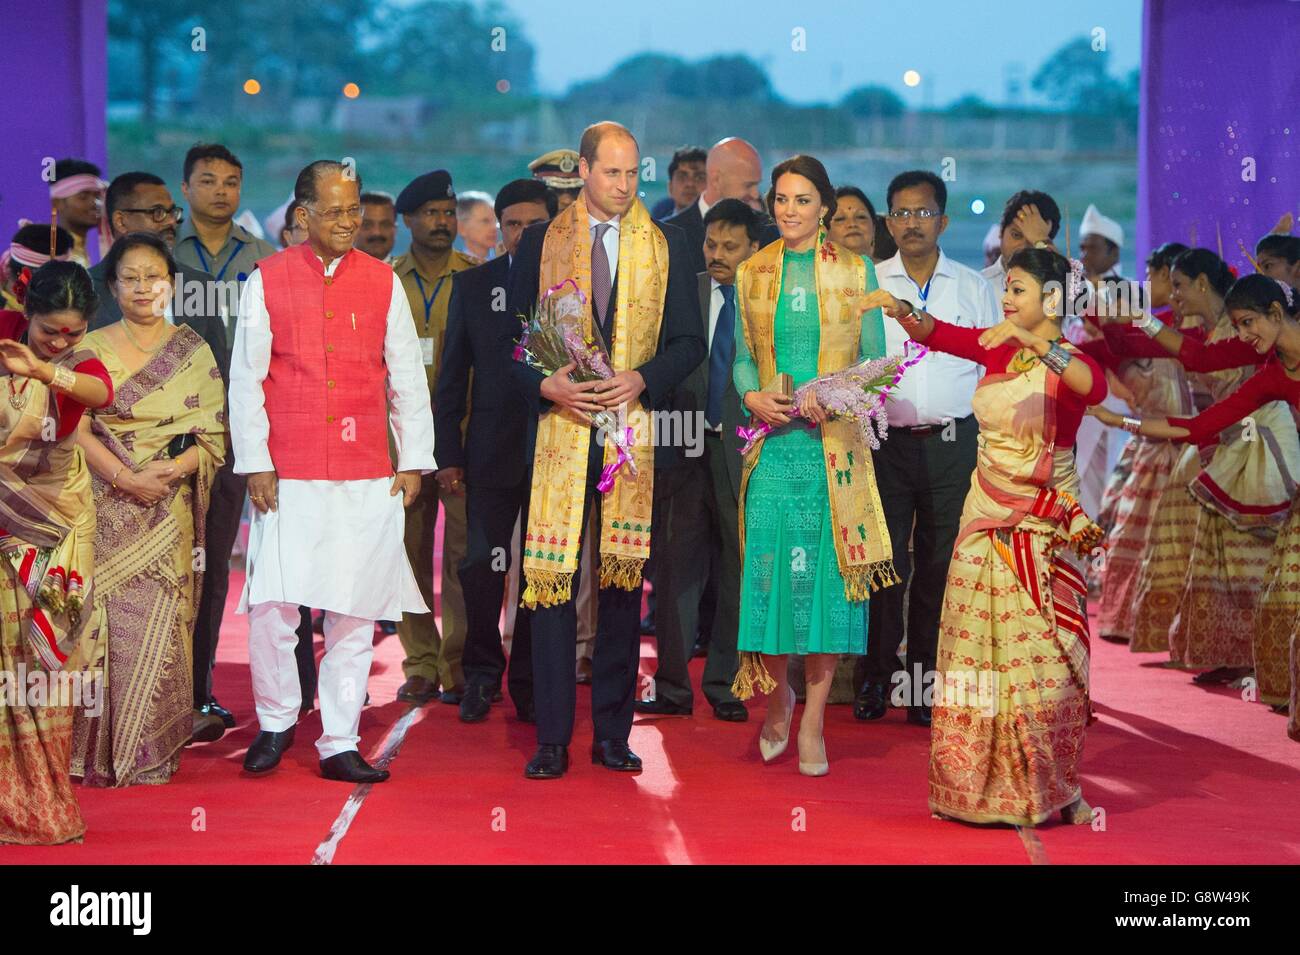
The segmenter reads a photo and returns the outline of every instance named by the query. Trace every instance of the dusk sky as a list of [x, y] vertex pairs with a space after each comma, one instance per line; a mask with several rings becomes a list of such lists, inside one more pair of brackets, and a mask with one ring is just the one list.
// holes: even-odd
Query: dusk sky
[[[1025, 103], [1038, 103], [1027, 84], [1046, 56], [1067, 41], [1104, 27], [1112, 75], [1122, 76], [1140, 63], [1141, 0], [1089, 0], [1085, 3], [1056, 0], [911, 0], [907, 2], [871, 0], [810, 4], [773, 0], [660, 0], [597, 5], [551, 0], [509, 0], [509, 7], [537, 48], [537, 78], [543, 92], [561, 92], [574, 82], [598, 76], [629, 55], [649, 50], [672, 53], [691, 59], [726, 52], [745, 52], [764, 64], [779, 95], [793, 102], [833, 101], [855, 86], [880, 83], [897, 91], [910, 105], [943, 105], [971, 92], [991, 102], [1004, 103], [1008, 77], [1018, 70], [1023, 79]], [[791, 51], [792, 30], [798, 26], [806, 30], [807, 52]], [[906, 70], [918, 70], [923, 81], [913, 89], [901, 81]]]

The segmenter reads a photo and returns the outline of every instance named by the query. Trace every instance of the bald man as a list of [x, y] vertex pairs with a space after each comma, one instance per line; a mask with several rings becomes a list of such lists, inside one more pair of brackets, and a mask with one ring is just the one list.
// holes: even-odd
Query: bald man
[[665, 221], [686, 232], [691, 258], [691, 267], [697, 275], [706, 269], [703, 247], [705, 239], [704, 216], [713, 205], [725, 198], [739, 199], [763, 214], [764, 224], [760, 240], [760, 248], [780, 237], [774, 223], [768, 219], [760, 197], [762, 178], [762, 164], [757, 150], [745, 140], [735, 137], [721, 139], [709, 150], [706, 162], [707, 186], [695, 203]]

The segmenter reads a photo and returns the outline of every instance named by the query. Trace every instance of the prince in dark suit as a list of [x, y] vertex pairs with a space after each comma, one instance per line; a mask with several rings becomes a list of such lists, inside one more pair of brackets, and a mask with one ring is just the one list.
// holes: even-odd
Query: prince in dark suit
[[[509, 553], [515, 521], [528, 503], [531, 463], [525, 453], [529, 406], [511, 382], [512, 338], [519, 334], [520, 320], [507, 306], [505, 295], [511, 261], [526, 227], [545, 222], [556, 212], [556, 199], [543, 182], [523, 178], [509, 183], [499, 191], [495, 204], [506, 253], [477, 268], [453, 274], [440, 373], [435, 393], [434, 418], [440, 492], [446, 495], [466, 495], [467, 553], [458, 570], [466, 606], [467, 632], [463, 660], [467, 688], [460, 704], [460, 720], [471, 723], [486, 719], [507, 667], [498, 626], [507, 573], [521, 555]], [[509, 692], [521, 720], [534, 723], [530, 612], [522, 609], [517, 616], [509, 665]], [[469, 395], [469, 423], [461, 438]]]
[[[526, 229], [511, 267], [509, 300], [511, 313], [527, 314], [538, 300], [543, 274], [549, 287], [573, 272], [590, 288], [593, 333], [610, 346], [610, 356], [620, 354], [619, 341], [633, 358], [609, 380], [571, 383], [565, 372], [549, 376], [516, 361], [511, 370], [530, 407], [529, 456], [542, 482], [553, 472], [570, 476], [561, 490], [549, 486], [531, 497], [525, 527], [571, 526], [575, 538], [586, 523], [586, 514], [593, 505], [603, 516], [627, 520], [626, 507], [638, 510], [639, 529], [651, 520], [648, 496], [641, 481], [653, 481], [653, 459], [643, 444], [633, 449], [640, 463], [635, 482], [602, 495], [597, 488], [606, 450], [589, 423], [590, 412], [665, 408], [673, 390], [706, 356], [694, 277], [684, 236], [675, 228], [653, 222], [636, 196], [641, 159], [635, 139], [618, 123], [598, 123], [583, 131], [578, 172], [584, 182], [583, 192], [573, 205], [549, 224]], [[573, 569], [580, 564], [582, 547], [596, 545], [602, 552], [602, 577], [610, 564], [610, 584], [599, 589], [598, 636], [592, 662], [593, 761], [615, 771], [638, 772], [642, 762], [628, 746], [639, 663], [640, 570], [647, 552], [644, 529], [637, 533], [630, 552], [602, 539], [559, 543], [558, 555], [548, 549], [547, 560], [558, 560], [555, 571], [531, 569], [526, 556], [526, 599], [537, 602], [532, 619], [535, 697], [539, 748], [524, 774], [535, 779], [559, 778], [567, 769], [576, 695], [573, 662], [576, 648]], [[585, 478], [572, 488], [573, 444], [563, 445], [556, 437], [587, 435]], [[659, 319], [660, 334], [647, 339], [643, 322]], [[663, 295], [662, 317], [652, 292]], [[632, 534], [623, 534], [622, 548], [628, 548]]]
[[738, 501], [741, 471], [740, 440], [735, 430], [742, 419], [739, 397], [732, 381], [736, 331], [735, 276], [738, 265], [758, 250], [762, 223], [758, 213], [739, 199], [723, 199], [708, 210], [703, 248], [708, 269], [697, 276], [702, 332], [709, 344], [709, 357], [695, 368], [674, 394], [672, 407], [686, 424], [683, 432], [702, 436], [696, 448], [658, 448], [655, 490], [654, 544], [656, 565], [658, 668], [655, 675], [655, 699], [636, 702], [636, 711], [651, 715], [684, 716], [692, 713], [693, 695], [687, 664], [700, 622], [701, 599], [707, 582], [714, 585], [717, 595], [702, 688], [718, 719], [744, 722], [748, 712], [730, 690], [738, 668], [737, 639], [741, 571], [739, 549]]
[[[222, 728], [210, 717], [217, 716], [225, 728], [233, 728], [236, 719], [212, 697], [212, 668], [229, 585], [229, 560], [238, 531], [247, 479], [234, 473], [233, 449], [214, 479], [206, 522], [204, 585], [195, 621], [193, 648], [193, 676], [196, 741], [210, 741], [220, 737]], [[114, 178], [106, 193], [106, 213], [114, 237], [131, 232], [146, 232], [158, 236], [171, 249], [174, 245], [181, 214], [162, 178], [147, 172], [129, 172]], [[207, 343], [222, 374], [223, 383], [228, 385], [230, 360], [221, 308], [235, 315], [238, 302], [209, 273], [177, 264], [171, 311], [172, 321], [191, 326]], [[123, 316], [111, 289], [105, 259], [89, 270], [101, 304], [89, 327], [93, 330], [119, 321]]]

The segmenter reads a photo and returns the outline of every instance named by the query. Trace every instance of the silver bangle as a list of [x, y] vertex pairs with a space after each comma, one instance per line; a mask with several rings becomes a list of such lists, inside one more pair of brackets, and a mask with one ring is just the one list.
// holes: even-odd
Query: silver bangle
[[1121, 427], [1130, 434], [1139, 435], [1142, 423], [1140, 419], [1125, 416], [1122, 419]]
[[1153, 315], [1149, 313], [1144, 313], [1143, 318], [1134, 323], [1137, 327], [1149, 337], [1154, 339], [1165, 326]]
[[53, 368], [53, 373], [49, 388], [66, 392], [71, 390], [76, 385], [76, 374], [71, 370], [61, 365], [55, 365]]
[[1059, 375], [1063, 374], [1065, 369], [1073, 359], [1073, 355], [1057, 342], [1053, 342], [1047, 353], [1040, 358], [1044, 364], [1052, 371]]

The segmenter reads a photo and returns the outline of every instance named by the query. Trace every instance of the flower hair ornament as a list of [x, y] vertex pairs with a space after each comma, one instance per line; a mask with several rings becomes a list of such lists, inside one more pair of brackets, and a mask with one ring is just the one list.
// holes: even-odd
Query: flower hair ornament
[[1288, 310], [1295, 310], [1295, 290], [1287, 283], [1279, 279], [1274, 279], [1280, 287], [1284, 296]]
[[1085, 270], [1081, 260], [1074, 258], [1068, 258], [1069, 269], [1066, 276], [1065, 287], [1066, 299], [1062, 307], [1063, 313], [1068, 314], [1070, 309], [1083, 297], [1091, 294], [1091, 287], [1087, 282]]

